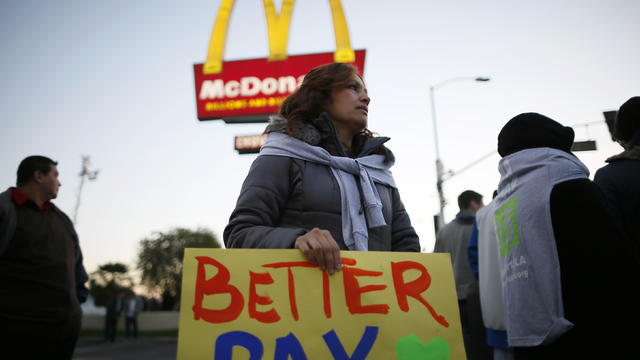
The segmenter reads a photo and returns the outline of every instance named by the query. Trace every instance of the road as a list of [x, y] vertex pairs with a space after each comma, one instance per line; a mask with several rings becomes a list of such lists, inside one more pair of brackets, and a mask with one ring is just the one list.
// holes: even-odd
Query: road
[[151, 337], [135, 339], [127, 339], [119, 338], [113, 343], [105, 342], [102, 338], [94, 337], [80, 337], [74, 353], [73, 360], [144, 360], [148, 359], [159, 360], [175, 360], [177, 348], [177, 337]]

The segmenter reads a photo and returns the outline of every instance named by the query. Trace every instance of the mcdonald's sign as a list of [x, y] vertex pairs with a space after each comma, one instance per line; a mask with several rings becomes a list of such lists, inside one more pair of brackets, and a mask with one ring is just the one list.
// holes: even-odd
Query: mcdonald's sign
[[364, 70], [365, 50], [355, 50], [351, 48], [348, 30], [340, 0], [329, 0], [332, 14], [336, 44], [335, 52], [287, 56], [286, 52], [290, 20], [295, 0], [283, 0], [280, 13], [276, 13], [275, 5], [272, 0], [263, 0], [264, 5], [269, 43], [269, 57], [245, 60], [223, 61], [228, 21], [236, 0], [222, 0], [211, 35], [207, 57], [205, 63], [194, 65], [196, 99], [198, 120], [221, 119], [228, 123], [263, 122], [268, 120], [268, 115], [276, 113], [283, 100], [296, 89], [307, 72], [315, 67], [333, 62], [351, 63], [357, 67], [362, 76]]

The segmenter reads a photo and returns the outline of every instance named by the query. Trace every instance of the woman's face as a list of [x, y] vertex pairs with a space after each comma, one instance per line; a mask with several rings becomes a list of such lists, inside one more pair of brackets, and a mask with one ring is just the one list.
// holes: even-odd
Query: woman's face
[[354, 135], [358, 134], [367, 127], [368, 111], [368, 106], [370, 99], [367, 94], [367, 90], [361, 78], [357, 74], [352, 73], [350, 80], [346, 85], [338, 88], [334, 88], [331, 93], [331, 102], [325, 105], [325, 110], [331, 117], [339, 133], [344, 131], [348, 131]]

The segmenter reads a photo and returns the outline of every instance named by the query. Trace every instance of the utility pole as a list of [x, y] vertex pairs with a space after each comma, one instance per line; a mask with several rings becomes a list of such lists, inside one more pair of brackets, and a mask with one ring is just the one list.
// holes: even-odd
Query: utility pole
[[439, 144], [436, 119], [435, 100], [434, 94], [435, 90], [449, 83], [460, 81], [466, 81], [487, 82], [491, 79], [487, 77], [456, 77], [445, 80], [429, 87], [430, 92], [431, 108], [432, 120], [434, 136], [434, 140], [436, 155], [436, 161], [435, 159], [437, 181], [436, 183], [439, 200], [439, 212], [434, 219], [434, 226], [436, 233], [444, 224], [444, 208], [447, 204], [443, 190], [443, 184], [446, 179], [445, 177], [447, 173], [444, 169], [444, 166], [441, 160], [440, 155]]
[[77, 194], [77, 199], [74, 211], [73, 220], [74, 225], [77, 224], [77, 220], [78, 212], [80, 204], [82, 190], [85, 179], [86, 178], [91, 181], [96, 180], [99, 170], [89, 171], [90, 160], [90, 156], [82, 156], [82, 170], [79, 175], [81, 179]]

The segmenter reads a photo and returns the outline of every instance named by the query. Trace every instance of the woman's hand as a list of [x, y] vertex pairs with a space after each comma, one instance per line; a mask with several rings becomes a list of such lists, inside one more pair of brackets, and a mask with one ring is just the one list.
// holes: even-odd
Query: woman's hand
[[336, 242], [329, 231], [317, 228], [313, 228], [312, 230], [296, 239], [295, 244], [295, 248], [299, 249], [310, 263], [317, 265], [323, 270], [327, 271], [332, 275], [335, 271], [339, 271], [341, 268], [340, 250]]

